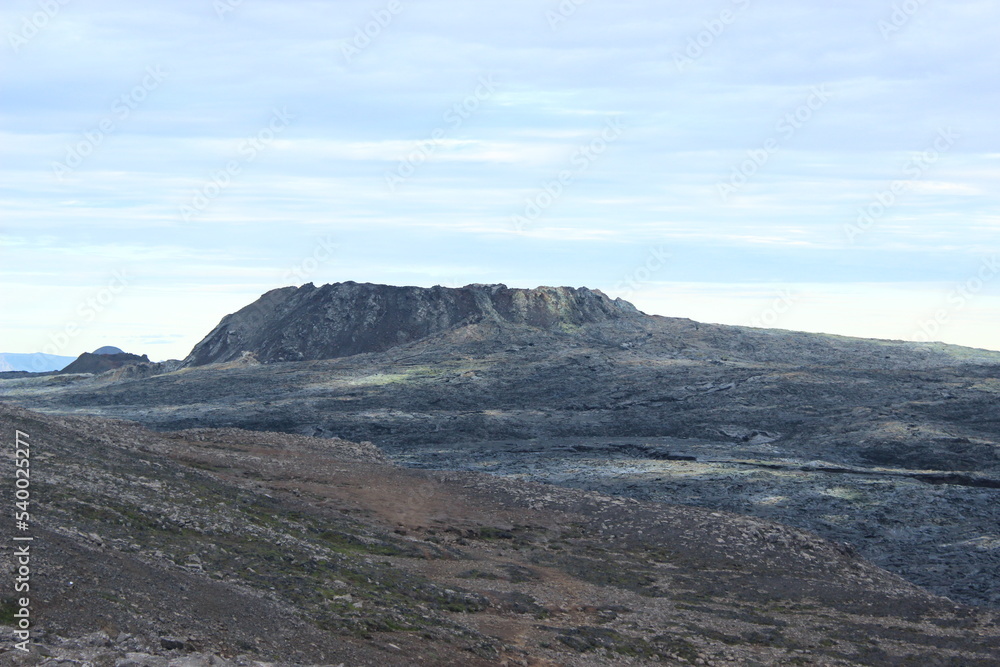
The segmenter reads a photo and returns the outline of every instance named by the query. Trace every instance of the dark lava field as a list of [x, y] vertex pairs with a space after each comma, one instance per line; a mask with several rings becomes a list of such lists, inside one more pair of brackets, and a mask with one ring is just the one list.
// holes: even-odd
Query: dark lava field
[[807, 531], [932, 593], [972, 607], [1000, 608], [1000, 353], [936, 344], [916, 344], [705, 324], [638, 313], [630, 304], [584, 289], [510, 290], [499, 285], [427, 290], [348, 284], [278, 290], [225, 319], [182, 361], [129, 365], [103, 373], [0, 376], [0, 402], [48, 414], [129, 420], [165, 434], [185, 429], [230, 428], [372, 443], [395, 463], [413, 469], [483, 473], [518, 483], [540, 483], [637, 501], [752, 517]]

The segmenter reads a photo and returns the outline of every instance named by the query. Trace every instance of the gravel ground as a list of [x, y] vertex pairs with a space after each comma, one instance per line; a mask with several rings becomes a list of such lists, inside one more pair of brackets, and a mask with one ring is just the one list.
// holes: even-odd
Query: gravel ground
[[[282, 434], [203, 430], [158, 435], [130, 422], [47, 416], [0, 404], [0, 433], [28, 432], [33, 450], [32, 534], [38, 539], [33, 566], [34, 651], [26, 657], [3, 643], [1, 664], [186, 665], [478, 665], [576, 665], [671, 664], [726, 665], [992, 665], [1000, 645], [998, 615], [936, 597], [868, 562], [849, 547], [771, 521], [722, 512], [636, 500], [477, 473], [413, 470], [387, 463], [368, 445]], [[10, 522], [2, 522], [3, 566], [11, 578]], [[14, 610], [8, 597], [1, 610], [9, 620]]]

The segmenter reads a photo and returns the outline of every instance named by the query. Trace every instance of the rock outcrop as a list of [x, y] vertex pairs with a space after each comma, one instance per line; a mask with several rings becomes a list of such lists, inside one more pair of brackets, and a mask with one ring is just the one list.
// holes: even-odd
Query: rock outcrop
[[184, 363], [188, 366], [233, 361], [248, 351], [263, 363], [337, 358], [365, 352], [379, 352], [461, 326], [483, 322], [550, 329], [643, 316], [633, 305], [620, 299], [613, 300], [595, 289], [560, 287], [541, 287], [533, 289], [513, 289], [501, 284], [491, 285], [474, 284], [459, 288], [402, 287], [348, 282], [317, 286], [311, 284], [272, 290], [242, 310], [226, 316], [208, 336], [196, 345]]
[[151, 363], [147, 355], [138, 355], [127, 353], [83, 353], [74, 361], [60, 371], [62, 373], [87, 373], [98, 374], [132, 364], [141, 363]]

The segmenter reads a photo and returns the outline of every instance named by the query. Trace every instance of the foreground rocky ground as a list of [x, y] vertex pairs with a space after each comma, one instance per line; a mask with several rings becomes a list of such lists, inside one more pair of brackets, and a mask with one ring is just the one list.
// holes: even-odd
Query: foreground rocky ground
[[756, 447], [724, 446], [693, 440], [662, 438], [572, 438], [409, 447], [397, 460], [419, 468], [472, 470], [590, 490], [638, 499], [687, 504], [750, 515], [807, 529], [832, 540], [849, 543], [867, 558], [940, 595], [994, 607], [1000, 606], [1000, 533], [1000, 492], [991, 477], [926, 470], [857, 466], [791, 459]]
[[[223, 426], [372, 441], [397, 460], [419, 468], [479, 470], [653, 500], [727, 510], [784, 522], [851, 545], [868, 559], [934, 592], [971, 605], [1000, 605], [1000, 354], [946, 346], [908, 344], [718, 326], [634, 314], [611, 320], [542, 328], [491, 322], [464, 325], [383, 351], [335, 359], [264, 364], [230, 346], [226, 363], [184, 368], [176, 364], [130, 366], [106, 374], [16, 377], [0, 381], [0, 399], [53, 414], [91, 414], [135, 420], [160, 430]], [[232, 338], [223, 324], [201, 345]], [[678, 453], [693, 461], [670, 461]]]
[[[395, 466], [371, 445], [283, 434], [209, 428], [156, 434], [131, 423], [83, 417], [52, 417], [0, 404], [0, 433], [10, 442], [16, 429], [29, 434], [32, 450], [33, 611], [37, 644], [28, 657], [10, 650], [9, 631], [0, 656], [2, 664], [187, 665], [321, 664], [534, 665], [668, 664], [731, 665], [993, 665], [1000, 650], [998, 614], [938, 598], [866, 561], [851, 548], [769, 521], [722, 512], [647, 502], [472, 473], [413, 470]], [[11, 523], [0, 522], [5, 576], [11, 579]], [[12, 621], [11, 599], [4, 597], [2, 621]]]

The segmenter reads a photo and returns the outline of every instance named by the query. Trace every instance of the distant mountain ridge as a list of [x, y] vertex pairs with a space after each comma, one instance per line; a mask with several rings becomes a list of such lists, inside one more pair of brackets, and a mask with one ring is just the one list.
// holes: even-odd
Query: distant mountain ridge
[[563, 287], [511, 288], [501, 284], [474, 284], [459, 288], [433, 287], [404, 287], [348, 282], [316, 286], [309, 284], [272, 290], [242, 310], [226, 316], [192, 351], [183, 363], [188, 367], [236, 360], [249, 351], [261, 362], [329, 359], [367, 352], [379, 352], [461, 326], [485, 321], [547, 329], [645, 316], [626, 300], [612, 299], [595, 289]]
[[46, 372], [59, 370], [74, 361], [75, 357], [40, 353], [0, 353], [0, 372], [20, 371], [35, 372]]

